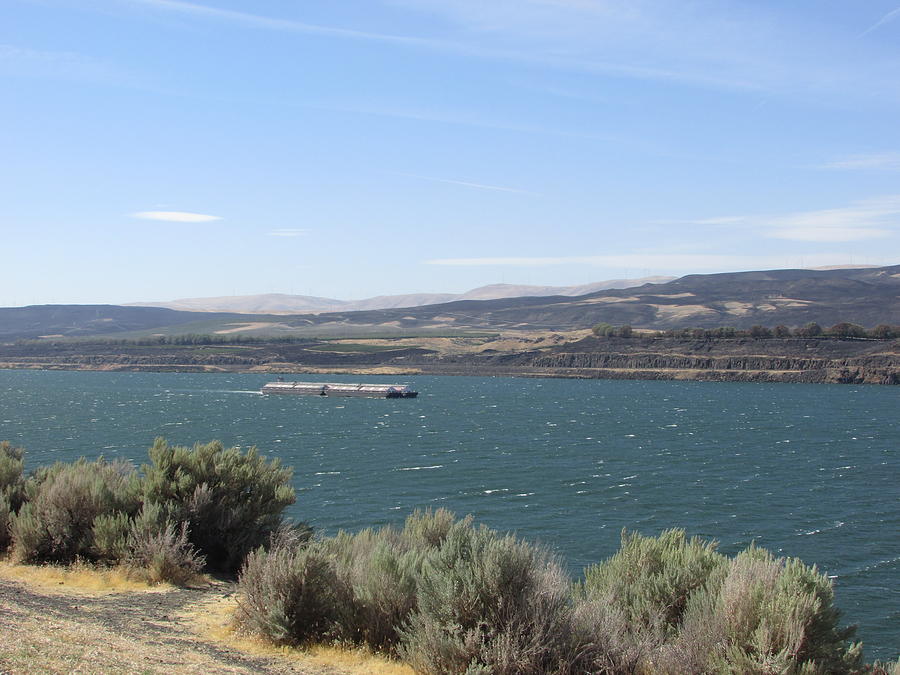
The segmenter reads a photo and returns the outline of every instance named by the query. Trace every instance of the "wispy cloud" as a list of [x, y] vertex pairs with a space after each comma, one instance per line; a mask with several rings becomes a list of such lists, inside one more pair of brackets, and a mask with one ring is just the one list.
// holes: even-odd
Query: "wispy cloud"
[[521, 189], [473, 182], [442, 178], [426, 176], [415, 174], [402, 173], [401, 175], [422, 180], [443, 183], [465, 187], [481, 190], [523, 194], [535, 194], [537, 193]]
[[825, 169], [850, 170], [900, 170], [900, 152], [883, 152], [885, 153], [863, 154], [849, 156], [828, 162], [819, 167]]
[[[483, 266], [492, 267], [506, 266], [517, 267], [574, 266], [587, 266], [629, 270], [641, 269], [680, 272], [726, 271], [794, 267], [800, 263], [799, 259], [780, 255], [755, 256], [750, 255], [628, 253], [617, 255], [531, 257], [483, 257], [432, 259], [423, 262], [429, 265], [471, 267]], [[845, 263], [846, 259], [840, 254], [813, 254], [803, 256], [802, 264], [806, 266], [819, 266]]]
[[403, 119], [505, 131], [527, 134], [535, 134], [614, 143], [626, 143], [631, 147], [641, 147], [652, 151], [652, 143], [626, 138], [610, 134], [601, 134], [558, 128], [490, 120], [464, 112], [423, 110], [417, 109], [383, 108], [368, 106], [317, 105], [305, 103], [304, 107], [321, 110]]
[[829, 243], [857, 241], [885, 237], [900, 229], [900, 194], [860, 201], [844, 207], [796, 212], [785, 214], [734, 216], [687, 221], [696, 225], [719, 225], [729, 227], [742, 227], [756, 231], [767, 237], [788, 240]]
[[121, 80], [121, 74], [116, 68], [76, 52], [38, 50], [6, 44], [0, 44], [0, 72], [16, 75], [23, 75], [91, 81]]
[[221, 217], [217, 216], [190, 212], [172, 211], [144, 211], [131, 214], [133, 217], [141, 219], [168, 222], [193, 223], [201, 223], [221, 220]]
[[[761, 89], [759, 83], [741, 76], [717, 74], [708, 69], [702, 72], [696, 69], [674, 69], [659, 65], [606, 59], [590, 55], [580, 55], [567, 47], [560, 49], [553, 47], [537, 50], [531, 45], [519, 45], [501, 49], [493, 44], [486, 46], [483, 41], [468, 41], [431, 38], [349, 29], [265, 16], [246, 12], [218, 8], [181, 0], [128, 0], [129, 2], [167, 11], [226, 21], [254, 28], [314, 35], [343, 39], [387, 43], [401, 46], [440, 51], [478, 58], [526, 63], [563, 69], [599, 73], [620, 77], [678, 82], [716, 88], [739, 89]], [[584, 10], [590, 3], [563, 3], [571, 10]]]
[[900, 6], [884, 15], [876, 22], [860, 33], [858, 37], [862, 37], [872, 32], [882, 26], [892, 21], [900, 16]]
[[308, 233], [308, 229], [298, 228], [280, 228], [267, 232], [268, 236], [290, 238], [303, 236]]
[[436, 40], [341, 28], [308, 23], [295, 20], [268, 17], [241, 11], [231, 10], [178, 0], [129, 0], [130, 2], [170, 11], [228, 21], [251, 27], [348, 39], [387, 42], [403, 45], [425, 47], [451, 46], [452, 44]]

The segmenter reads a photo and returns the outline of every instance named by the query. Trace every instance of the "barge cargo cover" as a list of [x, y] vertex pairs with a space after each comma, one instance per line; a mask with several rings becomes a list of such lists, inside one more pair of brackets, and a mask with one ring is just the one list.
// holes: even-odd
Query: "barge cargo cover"
[[395, 384], [363, 384], [307, 382], [293, 381], [279, 381], [265, 384], [261, 390], [262, 394], [277, 394], [323, 396], [365, 397], [382, 398], [414, 398], [419, 394], [407, 385]]

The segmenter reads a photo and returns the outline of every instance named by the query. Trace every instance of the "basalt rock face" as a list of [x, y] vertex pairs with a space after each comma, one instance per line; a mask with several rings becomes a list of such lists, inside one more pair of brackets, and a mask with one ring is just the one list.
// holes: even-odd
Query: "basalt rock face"
[[622, 379], [667, 379], [778, 382], [900, 384], [900, 341], [813, 339], [751, 339], [683, 340], [671, 338], [587, 338], [581, 341], [545, 350], [509, 354], [467, 355], [420, 361], [425, 370], [433, 372], [479, 374], [542, 375], [560, 377]]
[[613, 376], [658, 379], [703, 379], [789, 382], [824, 382], [886, 384], [900, 384], [900, 341], [852, 340], [799, 340], [795, 339], [745, 340], [715, 340], [688, 342], [672, 339], [623, 339], [615, 340], [591, 338], [536, 356], [530, 362], [531, 367], [561, 374], [568, 372], [585, 376], [593, 372], [599, 377]]

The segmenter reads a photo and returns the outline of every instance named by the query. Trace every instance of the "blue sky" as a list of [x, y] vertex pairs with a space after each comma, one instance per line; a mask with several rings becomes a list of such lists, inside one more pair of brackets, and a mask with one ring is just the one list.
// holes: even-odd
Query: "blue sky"
[[900, 258], [900, 0], [689, 1], [653, 0], [82, 0], [3, 0], [0, 6], [0, 227], [6, 282], [0, 286], [0, 306], [48, 303], [107, 303], [279, 292], [350, 299], [407, 292], [457, 292], [495, 282], [566, 285], [613, 278], [852, 263], [897, 264]]

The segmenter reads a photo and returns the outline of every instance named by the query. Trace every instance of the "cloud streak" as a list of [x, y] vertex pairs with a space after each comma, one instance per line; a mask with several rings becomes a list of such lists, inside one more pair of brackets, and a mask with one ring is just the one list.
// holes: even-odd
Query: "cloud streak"
[[860, 38], [876, 30], [882, 26], [900, 17], [900, 6], [884, 15], [876, 22], [859, 34]]
[[268, 236], [287, 238], [299, 237], [307, 234], [309, 230], [300, 228], [280, 228], [267, 232]]
[[[423, 262], [428, 265], [459, 267], [537, 267], [560, 266], [586, 266], [628, 270], [647, 269], [682, 272], [723, 271], [784, 268], [796, 265], [797, 257], [737, 255], [701, 254], [628, 253], [615, 255], [524, 257], [483, 257], [431, 259]], [[803, 266], [821, 266], [846, 262], [841, 254], [814, 254], [803, 256]]]
[[682, 69], [676, 70], [654, 65], [616, 62], [600, 58], [564, 56], [568, 49], [537, 51], [527, 48], [500, 49], [467, 42], [435, 38], [427, 38], [333, 27], [294, 20], [269, 17], [240, 11], [217, 8], [182, 0], [128, 0], [129, 2], [161, 10], [230, 22], [254, 28], [351, 40], [375, 42], [444, 52], [477, 58], [530, 64], [569, 70], [598, 73], [625, 78], [668, 81], [716, 88], [758, 90], [764, 88], [748, 78]]
[[732, 216], [689, 221], [693, 224], [745, 228], [757, 231], [769, 238], [798, 241], [830, 243], [858, 241], [885, 237], [900, 229], [900, 194], [860, 201], [845, 207], [797, 212], [777, 215]]
[[168, 222], [191, 223], [202, 223], [222, 220], [217, 216], [190, 212], [172, 211], [143, 211], [132, 214], [132, 217], [140, 219]]
[[403, 173], [401, 175], [422, 180], [442, 183], [454, 185], [487, 191], [493, 191], [509, 193], [526, 194], [534, 195], [535, 193], [525, 190], [515, 188], [486, 184], [450, 179]]
[[853, 155], [826, 163], [818, 167], [825, 169], [848, 170], [900, 170], [900, 153], [894, 152], [885, 152], [883, 153]]

